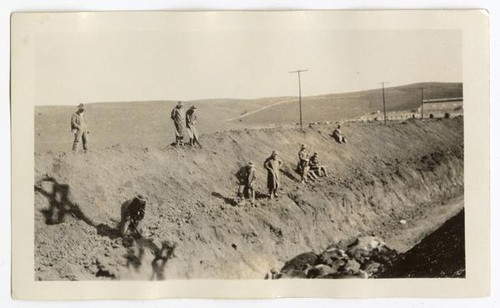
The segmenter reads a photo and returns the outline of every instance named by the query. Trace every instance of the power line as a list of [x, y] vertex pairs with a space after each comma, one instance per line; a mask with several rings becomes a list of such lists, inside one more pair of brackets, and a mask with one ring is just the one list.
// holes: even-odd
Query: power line
[[421, 119], [425, 118], [424, 117], [424, 87], [421, 87]]
[[302, 112], [301, 95], [301, 79], [300, 75], [302, 72], [306, 72], [309, 70], [305, 69], [301, 70], [300, 69], [295, 71], [291, 71], [288, 73], [297, 73], [298, 77], [299, 95], [299, 107], [300, 119], [300, 123], [301, 129], [303, 126]]
[[384, 125], [387, 125], [386, 113], [386, 109], [385, 94], [385, 84], [390, 83], [386, 81], [383, 82], [381, 82], [382, 86], [382, 95], [383, 105], [384, 121]]

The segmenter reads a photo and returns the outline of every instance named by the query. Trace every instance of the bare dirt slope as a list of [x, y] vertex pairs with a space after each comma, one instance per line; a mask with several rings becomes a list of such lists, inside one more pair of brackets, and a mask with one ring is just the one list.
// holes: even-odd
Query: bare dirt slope
[[[342, 128], [348, 139], [348, 144], [337, 144], [329, 135], [333, 127], [321, 126], [304, 129], [267, 129], [232, 131], [205, 135], [202, 139], [203, 149], [180, 149], [155, 143], [151, 146], [122, 144], [118, 138], [108, 139], [109, 144], [85, 154], [47, 150], [47, 144], [38, 144], [35, 156], [35, 262], [36, 278], [42, 280], [131, 279], [176, 278], [263, 278], [269, 268], [282, 266], [285, 261], [304, 251], [321, 251], [334, 242], [350, 241], [360, 235], [375, 234], [385, 239], [388, 246], [405, 252], [463, 208], [463, 202], [449, 202], [463, 195], [463, 122], [461, 118], [453, 118], [388, 124], [349, 124]], [[140, 192], [149, 199], [144, 223], [147, 240], [133, 249], [124, 248], [116, 229], [120, 216], [120, 204]], [[258, 176], [258, 207], [235, 207], [233, 200], [237, 189], [234, 174], [248, 160], [256, 161]], [[304, 141], [311, 151], [319, 151], [321, 163], [329, 167], [330, 176], [313, 184], [301, 185], [294, 170], [299, 146]], [[276, 148], [284, 162], [281, 197], [273, 202], [265, 199], [265, 173], [261, 164]], [[163, 239], [178, 243], [175, 255], [160, 274], [152, 265], [152, 251]], [[162, 140], [163, 131], [152, 132], [154, 140]]]

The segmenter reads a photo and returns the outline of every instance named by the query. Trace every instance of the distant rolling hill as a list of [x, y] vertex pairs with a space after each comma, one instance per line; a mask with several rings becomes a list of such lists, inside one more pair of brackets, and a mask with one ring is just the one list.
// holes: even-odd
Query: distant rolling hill
[[[323, 121], [336, 121], [348, 118], [358, 117], [369, 113], [383, 110], [382, 89], [373, 89], [364, 91], [347, 93], [304, 97], [302, 101], [303, 111], [303, 119], [304, 123]], [[386, 109], [388, 112], [395, 111], [408, 111], [416, 109], [420, 106], [421, 100], [421, 88], [424, 88], [424, 99], [435, 99], [455, 97], [462, 97], [463, 88], [461, 83], [419, 83], [415, 84], [385, 88]], [[293, 99], [288, 99], [283, 103], [243, 117], [233, 121], [239, 121], [241, 126], [253, 126], [264, 123], [284, 124], [289, 123], [298, 122], [299, 116], [298, 98]]]
[[[133, 145], [163, 146], [174, 139], [173, 126], [170, 119], [170, 111], [175, 105], [176, 101], [150, 101], [148, 102], [112, 102], [87, 104], [87, 115], [91, 133], [90, 138], [94, 148], [106, 147], [114, 144]], [[186, 108], [195, 103], [198, 107], [199, 129], [201, 134], [234, 129], [252, 128], [296, 123], [299, 119], [298, 97], [276, 97], [246, 100], [238, 99], [216, 99], [185, 102]], [[335, 121], [359, 116], [382, 109], [382, 93], [380, 88], [366, 91], [303, 97], [303, 118], [305, 123], [320, 121]], [[52, 150], [69, 150], [72, 136], [69, 123], [71, 115], [76, 109], [72, 106], [36, 106], [35, 111], [35, 121], [36, 147], [37, 151]], [[386, 105], [388, 111], [404, 111], [418, 108], [421, 97], [420, 88], [425, 87], [425, 99], [433, 99], [462, 96], [462, 83], [419, 83], [410, 85], [386, 88]]]

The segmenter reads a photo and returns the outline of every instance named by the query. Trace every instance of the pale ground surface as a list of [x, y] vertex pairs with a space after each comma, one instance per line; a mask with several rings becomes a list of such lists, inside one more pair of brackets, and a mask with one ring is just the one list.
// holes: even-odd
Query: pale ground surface
[[[361, 235], [374, 234], [383, 238], [388, 245], [405, 252], [463, 208], [460, 198], [463, 194], [463, 122], [461, 118], [425, 120], [391, 121], [386, 127], [379, 123], [345, 123], [342, 130], [348, 139], [348, 144], [337, 144], [330, 135], [334, 125], [317, 125], [303, 130], [293, 127], [242, 130], [235, 126], [223, 126], [222, 120], [241, 115], [246, 102], [217, 102], [199, 102], [200, 128], [222, 126], [220, 132], [212, 128], [200, 138], [204, 149], [179, 149], [168, 146], [174, 137], [168, 113], [175, 102], [163, 102], [89, 105], [88, 115], [91, 129], [91, 151], [86, 154], [70, 152], [71, 140], [68, 121], [73, 108], [40, 107], [36, 111], [36, 128], [35, 179], [38, 186], [35, 198], [35, 254], [36, 278], [41, 280], [136, 279], [153, 279], [151, 247], [158, 246], [163, 239], [177, 242], [176, 257], [167, 263], [164, 274], [167, 278], [262, 278], [271, 267], [281, 267], [286, 260], [305, 251], [321, 251], [331, 244], [340, 241], [349, 242]], [[144, 252], [140, 257], [141, 265], [135, 266], [129, 260], [139, 252], [126, 250], [116, 232], [121, 204], [139, 192], [149, 200], [144, 225], [148, 242], [140, 245]], [[248, 160], [256, 162], [258, 178], [258, 208], [233, 206], [237, 188], [234, 173]], [[294, 170], [300, 143], [306, 143], [311, 151], [319, 151], [321, 163], [328, 167], [331, 176], [303, 186]], [[277, 201], [266, 201], [264, 159], [276, 148], [284, 162], [281, 196]], [[53, 208], [64, 208], [65, 221], [58, 224], [46, 224]], [[272, 118], [271, 107], [250, 116]], [[255, 110], [267, 105], [267, 101], [261, 105], [251, 105]], [[54, 187], [67, 198], [54, 193]]]

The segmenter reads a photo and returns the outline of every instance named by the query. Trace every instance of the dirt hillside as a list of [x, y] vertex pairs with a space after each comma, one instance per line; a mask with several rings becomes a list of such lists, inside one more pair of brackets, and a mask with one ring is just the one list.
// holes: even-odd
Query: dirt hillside
[[[151, 131], [150, 137], [157, 141], [147, 146], [147, 139], [142, 143], [122, 142], [119, 137], [101, 139], [98, 148], [84, 154], [53, 150], [46, 144], [38, 144], [35, 156], [35, 262], [36, 278], [42, 280], [217, 278], [263, 278], [270, 267], [281, 267], [285, 261], [305, 251], [321, 251], [334, 242], [348, 242], [361, 235], [374, 234], [384, 239], [389, 246], [401, 252], [408, 250], [463, 208], [463, 120], [459, 118], [420, 121], [392, 122], [387, 126], [376, 123], [352, 123], [342, 127], [349, 143], [339, 145], [330, 136], [333, 127], [324, 125], [303, 129], [282, 128], [229, 131], [202, 135], [203, 149], [175, 148], [159, 142], [164, 138], [163, 130]], [[132, 249], [126, 248], [117, 233], [121, 204], [139, 192], [149, 199], [144, 220], [145, 240]], [[330, 174], [313, 184], [300, 184], [294, 170], [300, 143], [306, 143], [311, 152], [317, 150], [322, 164], [326, 165]], [[257, 164], [258, 207], [235, 206], [236, 180], [234, 175], [243, 164], [251, 160]], [[283, 169], [281, 195], [278, 200], [268, 201], [265, 197], [265, 172], [261, 163], [276, 149], [286, 165]], [[164, 239], [177, 243], [175, 255], [161, 271], [152, 266], [153, 252]], [[62, 145], [70, 148], [70, 139]]]

